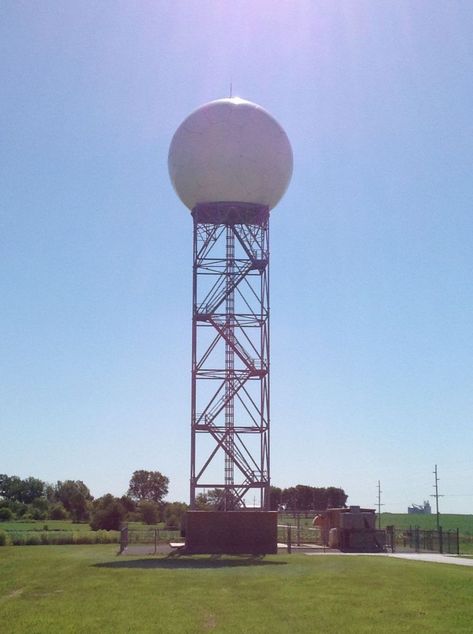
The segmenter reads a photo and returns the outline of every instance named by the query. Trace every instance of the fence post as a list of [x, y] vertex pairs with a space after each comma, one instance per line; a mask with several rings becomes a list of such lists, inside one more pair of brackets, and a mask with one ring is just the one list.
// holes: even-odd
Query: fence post
[[154, 530], [154, 554], [158, 553], [157, 552], [158, 536], [158, 530], [156, 527]]
[[291, 554], [291, 549], [292, 551], [291, 544], [291, 525], [288, 525], [287, 528], [287, 550], [288, 554]]
[[459, 537], [459, 528], [457, 528], [456, 531], [456, 551], [457, 555], [460, 555]]
[[443, 535], [442, 528], [443, 527], [439, 526], [438, 534], [439, 540], [439, 551], [442, 555], [443, 551]]
[[388, 541], [390, 542], [391, 552], [394, 553], [395, 551], [395, 541], [394, 530], [394, 526], [391, 525], [386, 527], [387, 537], [388, 535]]
[[300, 546], [300, 513], [298, 513], [297, 516], [297, 545]]
[[419, 527], [416, 526], [414, 530], [414, 538], [415, 552], [419, 552], [420, 548], [420, 543]]
[[125, 549], [128, 545], [128, 526], [126, 526], [121, 528], [120, 533], [120, 549], [118, 554], [121, 554]]

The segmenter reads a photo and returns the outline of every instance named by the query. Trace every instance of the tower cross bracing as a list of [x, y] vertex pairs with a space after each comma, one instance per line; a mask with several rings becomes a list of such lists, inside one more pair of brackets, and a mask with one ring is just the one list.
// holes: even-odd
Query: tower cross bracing
[[193, 243], [192, 395], [191, 400], [191, 465], [190, 494], [191, 508], [196, 508], [197, 495], [207, 489], [219, 489], [218, 509], [227, 511], [239, 509], [250, 503], [267, 510], [269, 506], [270, 462], [269, 357], [269, 210], [265, 206], [243, 203], [211, 203], [197, 205], [192, 212], [194, 224]]

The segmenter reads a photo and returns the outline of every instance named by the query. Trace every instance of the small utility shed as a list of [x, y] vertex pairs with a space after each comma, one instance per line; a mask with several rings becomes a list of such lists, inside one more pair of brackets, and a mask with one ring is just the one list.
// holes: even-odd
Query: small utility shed
[[375, 509], [362, 508], [358, 506], [351, 506], [347, 508], [330, 508], [322, 513], [322, 530], [324, 543], [332, 548], [338, 548], [345, 552], [379, 552], [385, 550], [386, 539], [384, 530], [377, 530], [375, 525], [376, 519]]

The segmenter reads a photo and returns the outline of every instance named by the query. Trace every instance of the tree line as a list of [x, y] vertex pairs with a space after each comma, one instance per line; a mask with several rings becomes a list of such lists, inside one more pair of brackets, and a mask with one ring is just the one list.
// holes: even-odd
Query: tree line
[[[126, 494], [116, 497], [109, 493], [94, 499], [85, 483], [80, 480], [57, 481], [54, 485], [33, 477], [24, 479], [0, 473], [0, 522], [14, 519], [35, 520], [71, 520], [75, 522], [89, 522], [92, 529], [118, 530], [125, 520], [154, 524], [163, 521], [166, 528], [179, 528], [182, 517], [188, 506], [182, 502], [164, 502], [169, 486], [169, 478], [158, 471], [137, 470], [132, 474]], [[270, 509], [282, 511], [319, 511], [331, 507], [343, 507], [348, 498], [343, 489], [335, 487], [316, 487], [299, 484], [288, 488], [270, 487]], [[221, 509], [224, 502], [228, 505], [228, 494], [219, 489], [212, 489], [199, 494], [196, 501], [198, 509]]]
[[132, 474], [126, 494], [116, 497], [109, 493], [98, 498], [94, 498], [85, 483], [80, 480], [72, 480], [58, 481], [54, 484], [44, 482], [39, 479], [31, 477], [25, 479], [0, 473], [0, 522], [16, 519], [31, 520], [71, 520], [76, 523], [90, 523], [92, 529], [118, 530], [124, 521], [137, 521], [152, 525], [162, 521], [167, 528], [179, 528], [181, 516], [188, 506], [182, 502], [165, 502], [164, 499], [168, 492], [169, 479], [158, 471], [137, 470]]
[[342, 488], [334, 487], [316, 487], [299, 484], [288, 488], [270, 487], [270, 506], [271, 510], [301, 511], [321, 511], [330, 508], [338, 508], [346, 506], [348, 496]]
[[[348, 498], [343, 489], [335, 487], [316, 487], [300, 484], [288, 488], [270, 487], [270, 495], [269, 506], [271, 511], [321, 511], [329, 508], [344, 507]], [[203, 510], [210, 509], [225, 510], [238, 508], [238, 499], [229, 491], [217, 488], [208, 490], [196, 496], [196, 508]]]

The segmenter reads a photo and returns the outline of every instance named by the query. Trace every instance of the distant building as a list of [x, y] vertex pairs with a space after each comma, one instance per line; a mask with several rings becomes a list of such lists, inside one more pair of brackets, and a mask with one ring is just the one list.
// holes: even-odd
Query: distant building
[[408, 507], [408, 514], [415, 514], [430, 515], [431, 513], [431, 506], [429, 502], [430, 501], [424, 501], [423, 505], [412, 504], [414, 505]]

